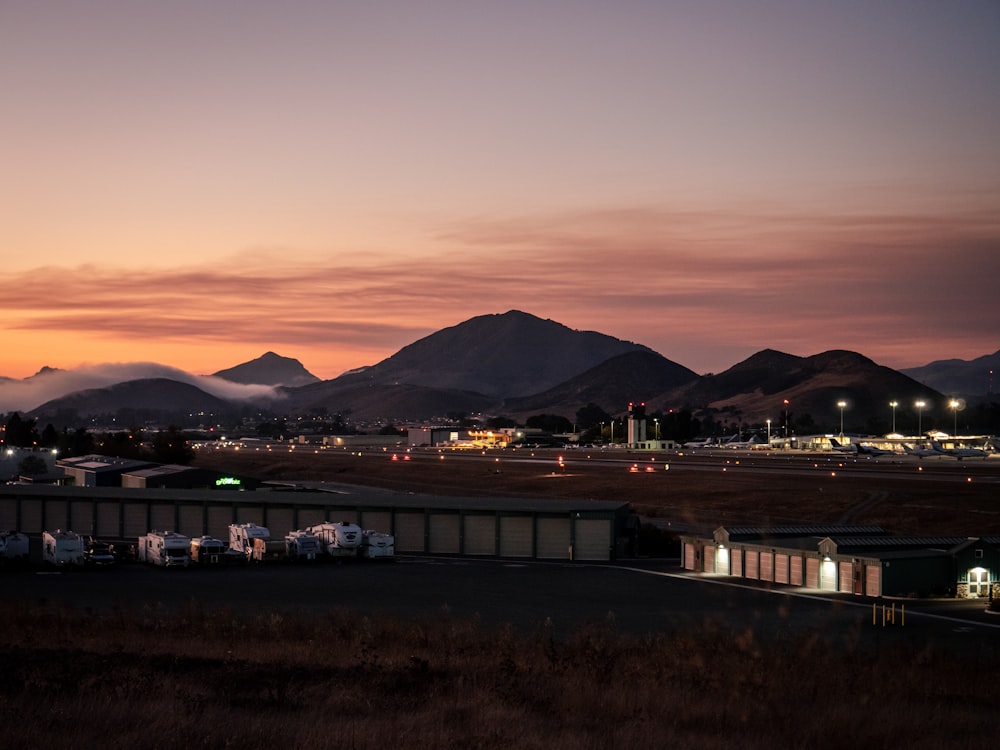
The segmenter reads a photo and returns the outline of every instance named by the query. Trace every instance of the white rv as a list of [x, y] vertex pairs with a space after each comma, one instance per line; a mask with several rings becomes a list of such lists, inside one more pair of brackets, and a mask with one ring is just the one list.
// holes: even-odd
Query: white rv
[[29, 540], [27, 535], [14, 531], [0, 533], [0, 563], [4, 564], [8, 564], [26, 563], [29, 558]]
[[84, 564], [84, 541], [77, 533], [67, 530], [57, 530], [53, 532], [45, 531], [42, 536], [42, 558], [45, 563], [58, 566], [75, 566]]
[[394, 536], [392, 535], [372, 530], [365, 530], [363, 533], [361, 552], [362, 557], [371, 559], [378, 558], [390, 558], [394, 557]]
[[290, 560], [315, 560], [322, 552], [322, 546], [320, 540], [313, 534], [304, 530], [291, 531], [285, 538], [286, 554]]
[[171, 567], [187, 567], [190, 562], [190, 550], [191, 538], [172, 531], [151, 531], [146, 535], [138, 538], [138, 556], [140, 561], [160, 566]]
[[362, 528], [356, 524], [347, 522], [326, 522], [309, 527], [308, 531], [320, 539], [324, 552], [331, 557], [354, 557], [358, 556], [362, 541]]
[[269, 528], [252, 523], [245, 523], [241, 524], [230, 524], [229, 529], [229, 548], [243, 553], [248, 561], [253, 559], [254, 539], [270, 540], [270, 533]]

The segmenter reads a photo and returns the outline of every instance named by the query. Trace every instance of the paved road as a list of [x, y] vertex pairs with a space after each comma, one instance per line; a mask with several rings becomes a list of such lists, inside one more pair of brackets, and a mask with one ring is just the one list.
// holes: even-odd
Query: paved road
[[317, 615], [344, 608], [372, 617], [389, 616], [404, 618], [479, 617], [486, 627], [508, 622], [528, 633], [549, 620], [559, 636], [566, 636], [585, 623], [613, 623], [618, 632], [644, 634], [708, 627], [724, 638], [751, 629], [761, 638], [787, 638], [816, 633], [833, 644], [865, 642], [949, 645], [975, 654], [1000, 648], [1000, 618], [985, 614], [982, 601], [896, 602], [897, 624], [882, 626], [880, 599], [873, 624], [872, 600], [780, 587], [769, 589], [739, 580], [681, 572], [676, 561], [638, 561], [628, 565], [594, 565], [438, 558], [401, 558], [397, 562], [262, 566], [209, 569], [166, 570], [133, 563], [112, 569], [53, 572], [41, 570], [0, 572], [0, 587], [7, 602], [22, 600], [97, 612], [121, 608], [170, 611], [195, 602], [204, 609], [225, 608], [248, 612], [300, 612]]

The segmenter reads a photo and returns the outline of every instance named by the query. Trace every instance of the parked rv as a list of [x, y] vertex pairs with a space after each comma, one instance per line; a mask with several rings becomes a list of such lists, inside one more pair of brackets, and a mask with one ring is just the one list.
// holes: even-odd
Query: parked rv
[[392, 535], [372, 530], [365, 530], [362, 537], [361, 556], [370, 559], [379, 559], [394, 558], [394, 536]]
[[203, 536], [190, 540], [190, 556], [192, 564], [203, 565], [217, 565], [229, 562], [234, 558], [241, 562], [245, 562], [245, 557], [240, 554], [230, 554], [230, 550], [223, 541], [209, 536]]
[[253, 539], [253, 543], [250, 555], [250, 561], [256, 563], [281, 561], [287, 559], [286, 546], [284, 540], [273, 540], [269, 538], [262, 538], [258, 537]]
[[70, 530], [57, 530], [52, 532], [44, 531], [42, 535], [42, 558], [44, 563], [62, 567], [84, 565], [84, 543], [80, 535]]
[[252, 560], [254, 548], [254, 539], [270, 540], [270, 530], [266, 527], [251, 523], [243, 523], [241, 524], [230, 524], [229, 529], [229, 547], [242, 553], [248, 561]]
[[191, 538], [172, 531], [151, 531], [146, 535], [139, 537], [138, 544], [138, 556], [140, 561], [164, 567], [187, 567], [190, 562], [190, 550]]
[[361, 527], [356, 524], [347, 522], [326, 522], [309, 527], [308, 531], [320, 539], [325, 554], [333, 558], [357, 557], [361, 546], [363, 536]]
[[315, 560], [322, 552], [322, 546], [320, 540], [310, 532], [302, 530], [297, 530], [289, 533], [285, 538], [286, 555], [290, 560], [297, 561], [306, 561]]

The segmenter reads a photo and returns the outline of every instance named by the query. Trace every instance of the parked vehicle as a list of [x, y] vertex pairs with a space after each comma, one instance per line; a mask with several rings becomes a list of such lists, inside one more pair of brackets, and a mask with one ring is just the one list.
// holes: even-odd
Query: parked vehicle
[[110, 543], [98, 540], [91, 536], [87, 540], [84, 550], [84, 563], [88, 565], [99, 566], [106, 566], [115, 564], [116, 560], [113, 547]]
[[258, 537], [253, 539], [253, 542], [250, 554], [250, 561], [256, 563], [281, 561], [287, 559], [286, 546], [284, 540], [273, 540], [269, 538], [264, 538]]
[[394, 536], [373, 530], [365, 530], [362, 537], [361, 556], [365, 558], [373, 559], [378, 558], [394, 558]]
[[58, 529], [52, 532], [44, 531], [42, 535], [42, 558], [45, 563], [61, 567], [84, 565], [84, 543], [80, 535], [70, 530], [62, 530]]
[[320, 539], [325, 554], [333, 558], [357, 557], [360, 550], [363, 536], [361, 527], [356, 524], [347, 522], [326, 522], [309, 527], [308, 531]]
[[190, 556], [192, 564], [203, 565], [215, 565], [227, 563], [230, 558], [235, 556], [241, 562], [246, 561], [242, 555], [229, 555], [230, 551], [224, 542], [216, 538], [208, 536], [190, 539]]
[[230, 524], [229, 529], [229, 547], [242, 553], [248, 561], [252, 560], [254, 548], [254, 539], [270, 540], [270, 530], [266, 527], [251, 523], [243, 523], [241, 524]]
[[191, 539], [184, 535], [171, 531], [151, 531], [146, 535], [139, 537], [138, 544], [138, 557], [140, 561], [164, 567], [187, 567], [190, 563], [190, 549]]
[[299, 561], [315, 560], [322, 552], [322, 545], [319, 539], [313, 534], [304, 530], [297, 530], [289, 533], [285, 538], [286, 555], [290, 560]]
[[5, 565], [20, 564], [26, 564], [29, 559], [29, 539], [27, 535], [16, 531], [8, 531], [0, 533], [0, 563]]

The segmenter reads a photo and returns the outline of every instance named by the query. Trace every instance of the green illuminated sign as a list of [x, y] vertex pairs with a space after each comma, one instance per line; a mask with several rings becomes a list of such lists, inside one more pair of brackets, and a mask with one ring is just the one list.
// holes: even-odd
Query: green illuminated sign
[[241, 480], [237, 478], [233, 477], [223, 477], [217, 479], [215, 483], [217, 487], [222, 486], [237, 486], [241, 485]]

